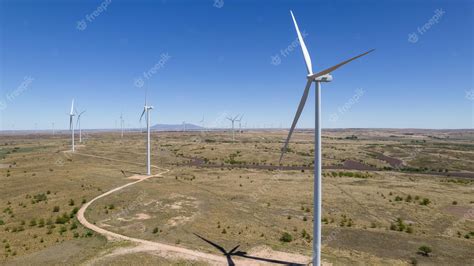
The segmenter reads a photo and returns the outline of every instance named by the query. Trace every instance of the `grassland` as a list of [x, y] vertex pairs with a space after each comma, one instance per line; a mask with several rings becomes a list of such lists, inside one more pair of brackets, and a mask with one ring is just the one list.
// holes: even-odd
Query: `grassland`
[[[245, 131], [232, 143], [229, 132], [153, 132], [152, 164], [172, 170], [163, 177], [150, 179], [110, 195], [92, 204], [86, 213], [87, 220], [105, 229], [129, 236], [221, 255], [218, 250], [195, 235], [199, 235], [227, 249], [240, 245], [239, 250], [259, 255], [261, 259], [271, 259], [272, 252], [265, 254], [262, 249], [309, 256], [311, 252], [312, 229], [313, 133], [308, 131], [297, 132], [282, 165], [278, 162], [284, 131]], [[323, 260], [333, 264], [407, 264], [411, 263], [465, 265], [474, 263], [474, 163], [474, 131], [392, 130], [328, 130], [323, 133]], [[131, 181], [126, 177], [144, 172], [144, 134], [128, 132], [122, 140], [117, 133], [89, 133], [76, 153], [63, 152], [69, 149], [68, 135], [2, 135], [0, 146], [0, 241], [0, 262], [4, 264], [46, 263], [55, 265], [67, 260], [74, 264], [163, 264], [188, 263], [180, 259], [166, 258], [150, 252], [126, 252], [110, 256], [118, 248], [133, 248], [130, 243], [112, 242], [81, 226], [75, 216], [79, 207], [96, 196]], [[427, 256], [421, 255], [418, 249], [425, 244], [433, 251]]]

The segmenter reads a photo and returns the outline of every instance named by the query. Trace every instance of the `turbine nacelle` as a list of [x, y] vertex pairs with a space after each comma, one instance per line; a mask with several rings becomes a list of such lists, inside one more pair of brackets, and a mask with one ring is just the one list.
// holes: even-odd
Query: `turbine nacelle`
[[[320, 76], [313, 79], [313, 81], [318, 82], [331, 82], [333, 79], [332, 75], [328, 74], [326, 74], [321, 76]], [[313, 77], [312, 78], [309, 74], [307, 77], [308, 79], [312, 79]]]

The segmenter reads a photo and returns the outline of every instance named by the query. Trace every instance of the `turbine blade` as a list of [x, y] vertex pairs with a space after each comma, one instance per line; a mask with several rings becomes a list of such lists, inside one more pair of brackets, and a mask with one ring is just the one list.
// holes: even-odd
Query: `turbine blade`
[[311, 87], [312, 81], [313, 80], [308, 80], [308, 81], [305, 88], [296, 113], [290, 130], [288, 136], [286, 140], [280, 156], [279, 162], [280, 164], [283, 157], [283, 156], [286, 151], [289, 141], [295, 128], [299, 118], [301, 114], [308, 96], [310, 87]]
[[145, 115], [146, 109], [147, 108], [144, 108], [139, 120], [140, 124], [141, 123], [144, 113]]
[[73, 115], [74, 109], [74, 99], [72, 99], [72, 101], [70, 115]]
[[302, 51], [306, 65], [308, 73], [309, 74], [313, 74], [312, 69], [312, 64], [310, 56], [301, 34], [295, 18], [291, 10], [290, 11], [295, 27], [299, 41]]
[[148, 90], [146, 87], [145, 91], [146, 89], [145, 94], [145, 106], [147, 106], [147, 96]]
[[342, 66], [352, 61], [368, 54], [374, 51], [376, 49], [372, 49], [368, 51], [352, 58], [348, 60], [342, 62], [336, 65], [322, 71], [312, 75], [311, 74], [309, 78], [314, 79], [323, 75], [328, 74]]

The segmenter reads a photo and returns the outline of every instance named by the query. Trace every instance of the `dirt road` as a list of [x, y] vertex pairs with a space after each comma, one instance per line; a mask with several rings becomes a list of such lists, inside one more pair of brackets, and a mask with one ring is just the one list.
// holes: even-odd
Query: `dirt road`
[[[212, 265], [227, 265], [229, 261], [225, 257], [184, 248], [165, 244], [131, 237], [112, 232], [97, 226], [89, 222], [85, 217], [85, 212], [91, 204], [100, 199], [125, 188], [155, 177], [162, 177], [162, 175], [167, 173], [170, 170], [152, 166], [153, 168], [162, 171], [157, 174], [149, 176], [133, 176], [134, 179], [138, 179], [137, 181], [131, 182], [108, 191], [96, 197], [82, 206], [77, 214], [77, 218], [80, 223], [87, 228], [107, 237], [109, 239], [119, 239], [129, 241], [138, 244], [138, 246], [129, 248], [123, 248], [106, 256], [110, 256], [140, 252], [149, 252], [158, 253], [160, 256], [171, 259], [181, 259], [197, 261], [203, 261]], [[266, 264], [268, 263], [257, 262], [250, 259], [242, 259], [232, 259], [236, 265], [259, 265]], [[75, 153], [78, 155], [87, 156], [114, 161], [119, 161], [117, 160], [99, 156]], [[300, 260], [306, 260], [306, 258], [300, 255]], [[96, 260], [99, 264], [100, 257]]]

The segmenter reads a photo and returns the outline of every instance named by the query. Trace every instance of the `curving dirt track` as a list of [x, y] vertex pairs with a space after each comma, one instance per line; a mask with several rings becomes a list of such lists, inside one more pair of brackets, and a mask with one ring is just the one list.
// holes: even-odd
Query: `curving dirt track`
[[[156, 242], [130, 237], [106, 230], [91, 223], [85, 218], [85, 212], [90, 205], [96, 201], [113, 193], [151, 178], [156, 177], [160, 177], [170, 171], [169, 169], [160, 168], [152, 165], [153, 168], [162, 170], [157, 174], [149, 176], [134, 176], [133, 178], [138, 180], [118, 187], [108, 191], [96, 197], [82, 206], [77, 214], [77, 218], [80, 223], [87, 228], [107, 237], [109, 239], [119, 239], [129, 241], [138, 244], [138, 246], [129, 248], [129, 252], [154, 252], [166, 258], [183, 259], [197, 261], [203, 261], [212, 265], [227, 265], [229, 261], [225, 257], [184, 248]], [[256, 262], [249, 259], [239, 258], [232, 261], [237, 265], [262, 265], [262, 262]], [[75, 153], [75, 155], [80, 155], [114, 161], [119, 161], [114, 159], [93, 155]], [[128, 251], [121, 250], [114, 255], [124, 254]], [[100, 258], [96, 260], [100, 265]], [[114, 254], [110, 254], [103, 257], [109, 256]]]

